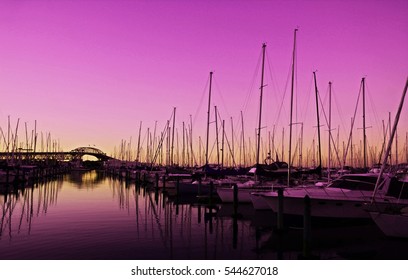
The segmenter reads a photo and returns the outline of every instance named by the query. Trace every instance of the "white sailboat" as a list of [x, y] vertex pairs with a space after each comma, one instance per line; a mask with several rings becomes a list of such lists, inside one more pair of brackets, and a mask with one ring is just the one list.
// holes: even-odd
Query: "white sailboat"
[[[304, 214], [304, 205], [303, 201], [306, 196], [310, 197], [311, 207], [311, 217], [339, 218], [370, 218], [365, 205], [370, 202], [378, 176], [378, 174], [365, 173], [363, 174], [352, 174], [346, 175], [334, 181], [326, 187], [307, 187], [285, 188], [284, 195], [283, 214], [298, 215], [300, 216]], [[395, 183], [395, 178], [387, 174], [382, 176], [382, 188], [377, 193], [375, 199], [380, 199], [389, 201], [397, 199], [387, 195], [390, 186]], [[273, 211], [278, 211], [278, 196], [277, 192], [267, 192], [259, 194], [268, 204]]]
[[[376, 224], [386, 236], [393, 237], [408, 238], [408, 208], [405, 203], [408, 199], [406, 199], [399, 197], [396, 203], [389, 204], [388, 201], [381, 201], [374, 199], [377, 192], [378, 192], [379, 186], [378, 182], [377, 182], [372, 201], [371, 206], [378, 209], [378, 211], [371, 211], [370, 216]], [[393, 128], [386, 152], [384, 155], [382, 167], [379, 174], [382, 174], [386, 165], [389, 153], [390, 153], [392, 144], [394, 138], [400, 115], [408, 87], [408, 79], [407, 79], [397, 113], [395, 117]], [[404, 184], [403, 187], [408, 188], [408, 184]], [[404, 188], [402, 189], [400, 193], [402, 196]], [[393, 207], [383, 207], [388, 205]]]
[[405, 207], [401, 209], [400, 208], [399, 213], [375, 212], [370, 212], [371, 217], [376, 224], [385, 235], [389, 237], [393, 237], [408, 238], [408, 207]]
[[[251, 197], [251, 193], [257, 193], [274, 190], [274, 184], [268, 180], [278, 179], [282, 179], [287, 176], [289, 184], [291, 177], [296, 171], [292, 168], [290, 163], [283, 162], [278, 160], [268, 164], [266, 159], [264, 164], [260, 164], [260, 141], [261, 137], [260, 134], [262, 127], [262, 103], [264, 83], [264, 74], [265, 56], [266, 44], [263, 44], [262, 49], [262, 66], [260, 90], [260, 100], [259, 115], [257, 133], [256, 165], [248, 172], [254, 174], [255, 180], [254, 182], [248, 182], [245, 184], [237, 184], [238, 190], [238, 202], [253, 203], [257, 199]], [[223, 202], [233, 202], [233, 187], [229, 188], [218, 188], [217, 192]], [[293, 93], [294, 71], [296, 43], [296, 38], [297, 28], [294, 31], [294, 42], [292, 68], [292, 97]], [[260, 200], [255, 203], [255, 209], [263, 209], [268, 208], [267, 204]], [[268, 183], [261, 182], [261, 177], [266, 178]], [[270, 153], [267, 159], [271, 160]], [[291, 100], [291, 109], [292, 107], [293, 100]], [[289, 151], [289, 159], [291, 157]]]
[[[403, 193], [404, 185], [394, 176], [390, 174], [384, 174], [384, 170], [379, 174], [367, 173], [345, 175], [334, 181], [326, 187], [288, 188], [284, 189], [284, 196], [283, 213], [294, 215], [303, 215], [304, 211], [304, 205], [303, 201], [306, 195], [310, 198], [311, 204], [311, 216], [318, 217], [345, 218], [370, 218], [370, 214], [368, 210], [376, 209], [379, 211], [383, 211], [387, 209], [392, 205], [398, 204], [401, 208], [408, 205], [408, 200], [398, 195]], [[258, 200], [264, 199], [274, 212], [278, 210], [278, 195], [275, 191], [256, 194]], [[391, 148], [391, 141], [388, 147]], [[387, 166], [384, 162], [383, 167]], [[399, 117], [400, 109], [397, 117]]]
[[221, 200], [226, 203], [230, 203], [234, 202], [234, 186], [238, 188], [238, 203], [251, 203], [250, 194], [251, 192], [265, 190], [271, 190], [272, 186], [266, 185], [262, 185], [259, 180], [258, 180], [261, 174], [260, 173], [259, 155], [261, 122], [262, 110], [262, 102], [264, 83], [264, 76], [265, 54], [266, 46], [265, 42], [262, 46], [262, 70], [261, 75], [260, 98], [260, 104], [259, 123], [257, 137], [257, 146], [256, 163], [256, 167], [252, 168], [249, 173], [253, 172], [255, 180], [251, 180], [244, 182], [237, 182], [231, 187], [217, 187], [217, 193]]

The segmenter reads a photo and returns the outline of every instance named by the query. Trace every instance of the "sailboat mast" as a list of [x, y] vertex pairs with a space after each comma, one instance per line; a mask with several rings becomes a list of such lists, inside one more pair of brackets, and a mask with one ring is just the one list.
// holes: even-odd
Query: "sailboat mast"
[[241, 115], [241, 119], [242, 133], [242, 148], [241, 163], [244, 167], [246, 166], [245, 155], [245, 144], [244, 127], [243, 115], [242, 111], [240, 111]]
[[[189, 137], [190, 149], [191, 165], [192, 166], [194, 166], [194, 162], [193, 145], [193, 131], [192, 126], [193, 128], [192, 123], [192, 116], [191, 114], [189, 115], [190, 123]], [[201, 154], [200, 155], [201, 157]]]
[[217, 164], [219, 167], [220, 163], [219, 146], [219, 142], [218, 129], [218, 125], [217, 110], [217, 106], [214, 106], [215, 119], [216, 133], [216, 140], [217, 156]]
[[284, 150], [285, 152], [284, 147], [284, 142], [285, 130], [283, 126], [282, 133], [282, 139], [281, 144], [282, 142], [281, 153], [282, 151], [281, 157], [281, 161], [284, 161]]
[[[277, 151], [275, 147], [275, 130], [276, 132], [275, 128], [275, 124], [273, 127], [272, 140], [272, 153], [274, 153], [276, 154], [277, 157]], [[272, 154], [270, 155], [273, 156]]]
[[[318, 157], [319, 163], [318, 167], [321, 167], [321, 147], [320, 128], [320, 118], [319, 118], [318, 93], [317, 83], [316, 76], [316, 72], [313, 72], [314, 78], [315, 91], [316, 101], [316, 109], [317, 121], [318, 139]], [[319, 174], [319, 177], [321, 177], [321, 171]]]
[[183, 132], [182, 137], [182, 165], [184, 168], [185, 164], [185, 135], [186, 133], [185, 128], [185, 124], [183, 120], [182, 125], [182, 134]]
[[225, 120], [222, 120], [222, 135], [221, 152], [221, 167], [224, 168], [224, 149], [225, 133]]
[[328, 170], [327, 177], [328, 175], [328, 180], [330, 183], [330, 178], [331, 160], [331, 108], [332, 82], [329, 82], [329, 112], [328, 129], [329, 133], [328, 146]]
[[408, 133], [407, 131], [406, 136], [405, 142], [406, 152], [406, 160], [408, 163]]
[[150, 128], [148, 128], [147, 130], [147, 134], [146, 149], [146, 163], [147, 163], [151, 162], [149, 160], [150, 155], [149, 144], [149, 140]]
[[[38, 137], [37, 132], [37, 122], [35, 119], [34, 132], [34, 146], [33, 151], [34, 153], [36, 152], [37, 140], [37, 135]], [[35, 158], [34, 154], [33, 156], [33, 158]]]
[[[391, 112], [388, 112], [388, 129], [390, 139], [391, 137]], [[389, 163], [392, 164], [392, 151], [390, 151], [389, 156]]]
[[363, 76], [362, 81], [362, 88], [363, 106], [363, 166], [365, 170], [367, 168], [367, 164], [366, 147], [366, 131], [365, 112], [365, 79]]
[[288, 176], [287, 181], [288, 187], [290, 184], [290, 178], [291, 164], [292, 166], [291, 159], [291, 155], [292, 135], [292, 131], [293, 105], [294, 85], [295, 68], [295, 64], [296, 44], [296, 34], [298, 29], [294, 29], [294, 42], [292, 58], [292, 68], [291, 87], [291, 95], [290, 114], [290, 122], [289, 126], [290, 130], [289, 135], [289, 150], [288, 169]]
[[232, 142], [231, 147], [232, 145], [231, 151], [232, 149], [231, 156], [231, 160], [234, 161], [236, 160], [234, 160], [235, 154], [234, 139], [234, 134], [233, 119], [234, 118], [230, 117], [231, 127], [231, 138]]
[[396, 116], [395, 117], [393, 126], [392, 130], [385, 154], [384, 153], [382, 165], [377, 180], [372, 196], [372, 203], [374, 200], [374, 198], [378, 189], [380, 180], [385, 169], [385, 164], [386, 166], [388, 156], [391, 151], [393, 139], [396, 131], [403, 105], [407, 90], [408, 86], [408, 79], [407, 79], [397, 112]]
[[264, 81], [264, 69], [265, 55], [266, 45], [267, 44], [263, 43], [262, 48], [262, 69], [261, 78], [260, 95], [259, 120], [258, 124], [257, 137], [257, 145], [256, 162], [257, 166], [259, 165], [259, 161], [260, 145], [260, 138], [261, 125], [262, 109], [262, 105]]
[[209, 91], [208, 107], [207, 116], [207, 127], [206, 142], [206, 146], [205, 161], [205, 165], [208, 165], [208, 156], [209, 138], [209, 130], [210, 116], [210, 112], [211, 96], [212, 78], [213, 72], [210, 72], [210, 76]]
[[176, 111], [176, 107], [174, 107], [173, 112], [173, 121], [172, 134], [171, 151], [171, 157], [170, 164], [173, 165], [174, 165], [174, 161], [173, 157], [174, 153], [174, 142], [175, 126], [175, 119]]
[[[352, 131], [351, 129], [350, 136], [350, 165], [353, 166], [354, 166], [354, 159], [353, 146]], [[354, 120], [352, 116], [351, 121], [351, 127], [353, 127]], [[344, 156], [344, 161], [343, 166], [344, 166], [346, 162], [346, 161]]]
[[303, 122], [299, 124], [301, 124], [301, 135], [299, 149], [299, 167], [302, 168], [303, 166], [303, 158], [302, 160], [303, 154]]
[[199, 136], [199, 164], [202, 165], [202, 151], [201, 153], [202, 143], [201, 136]]
[[408, 132], [406, 132], [405, 143], [405, 156], [407, 163], [408, 161]]
[[398, 132], [396, 129], [395, 134], [395, 165], [398, 165]]

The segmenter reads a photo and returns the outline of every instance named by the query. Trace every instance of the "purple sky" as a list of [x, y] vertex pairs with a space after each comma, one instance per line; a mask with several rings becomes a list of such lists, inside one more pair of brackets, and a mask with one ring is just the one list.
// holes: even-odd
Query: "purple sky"
[[[244, 113], [246, 133], [253, 143], [258, 114], [260, 75], [259, 63], [262, 43], [267, 43], [267, 55], [263, 115], [263, 137], [276, 126], [276, 144], [280, 145], [283, 126], [287, 131], [289, 122], [290, 68], [293, 43], [293, 30], [298, 27], [297, 43], [296, 100], [294, 121], [304, 123], [304, 149], [310, 149], [316, 129], [313, 77], [312, 72], [317, 70], [318, 87], [327, 112], [328, 81], [333, 81], [332, 126], [340, 129], [340, 141], [347, 141], [350, 123], [356, 103], [362, 77], [367, 77], [367, 119], [369, 146], [381, 141], [382, 120], [388, 121], [388, 111], [394, 117], [408, 73], [408, 1], [112, 1], [16, 1], [2, 0], [0, 6], [0, 127], [7, 132], [7, 116], [11, 117], [13, 128], [20, 117], [19, 142], [25, 142], [24, 122], [32, 130], [37, 119], [38, 131], [50, 132], [53, 139], [59, 139], [64, 151], [81, 146], [94, 145], [109, 154], [124, 139], [136, 144], [140, 120], [143, 122], [143, 134], [149, 126], [152, 131], [156, 120], [158, 133], [162, 130], [174, 107], [177, 107], [176, 120], [181, 139], [182, 122], [188, 123], [190, 114], [193, 120], [193, 135], [205, 138], [206, 115], [209, 72], [214, 71], [213, 101], [226, 123], [226, 129], [230, 139], [232, 116], [236, 135], [240, 135], [240, 110]], [[399, 126], [399, 142], [402, 150], [408, 128], [408, 114], [405, 106]], [[356, 128], [362, 128], [361, 105], [357, 113]], [[327, 139], [327, 125], [323, 126], [322, 137]], [[278, 118], [278, 110], [283, 101], [283, 108]], [[212, 123], [211, 133], [213, 138], [215, 127]], [[355, 129], [355, 134], [360, 136], [361, 130]]]

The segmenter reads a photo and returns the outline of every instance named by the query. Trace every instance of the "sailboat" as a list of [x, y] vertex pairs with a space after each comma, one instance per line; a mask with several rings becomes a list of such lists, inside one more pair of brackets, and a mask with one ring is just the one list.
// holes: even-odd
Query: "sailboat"
[[268, 157], [264, 164], [260, 164], [259, 161], [260, 134], [261, 126], [262, 97], [263, 81], [263, 67], [262, 69], [261, 92], [260, 110], [259, 119], [258, 135], [257, 156], [257, 162], [255, 168], [255, 174], [259, 177], [263, 177], [267, 179], [282, 179], [287, 178], [287, 185], [290, 186], [290, 183], [293, 176], [299, 172], [293, 168], [291, 162], [292, 155], [291, 154], [292, 127], [293, 103], [294, 82], [295, 78], [295, 64], [296, 42], [296, 36], [298, 29], [294, 29], [294, 42], [292, 58], [291, 100], [290, 126], [289, 147], [289, 163], [283, 161], [279, 161], [278, 157], [274, 162], [268, 164], [267, 160], [271, 160], [270, 155]]
[[[368, 173], [361, 173], [359, 174], [353, 174], [345, 175], [340, 178], [333, 181], [325, 187], [318, 187], [314, 186], [285, 188], [283, 193], [284, 201], [283, 213], [288, 215], [301, 216], [304, 214], [304, 197], [309, 196], [311, 205], [311, 216], [319, 218], [331, 218], [352, 219], [356, 218], [369, 220], [370, 216], [365, 205], [370, 202], [373, 193], [375, 189], [375, 185], [378, 178], [378, 174]], [[381, 188], [377, 193], [375, 199], [381, 200], [396, 201], [396, 198], [392, 196], [392, 190], [398, 189], [399, 185], [395, 178], [386, 173], [381, 176]], [[262, 197], [273, 211], [278, 211], [279, 199], [277, 192], [266, 192], [256, 195]]]
[[[213, 72], [210, 72], [209, 83], [208, 101], [207, 118], [206, 140], [205, 153], [205, 165], [201, 166], [195, 170], [195, 177], [204, 177], [205, 179], [209, 178], [214, 179], [221, 179], [226, 176], [230, 176], [239, 175], [245, 169], [239, 170], [232, 168], [225, 168], [221, 165], [219, 163], [215, 165], [209, 163], [209, 146], [210, 124], [211, 102], [212, 92], [212, 88]], [[217, 119], [217, 112], [215, 108], [215, 114]], [[217, 133], [218, 133], [218, 129], [216, 129]], [[218, 144], [218, 139], [217, 142]]]
[[321, 147], [320, 126], [320, 120], [319, 113], [320, 115], [319, 108], [319, 100], [318, 95], [319, 97], [317, 85], [316, 72], [313, 72], [315, 91], [316, 109], [317, 123], [318, 145], [318, 158], [319, 162], [317, 167], [309, 169], [304, 169], [298, 172], [305, 176], [312, 175], [318, 175], [318, 179], [321, 180], [322, 174], [322, 164]]
[[[384, 162], [381, 170], [379, 174], [373, 173], [366, 173], [345, 175], [334, 181], [326, 187], [288, 188], [284, 190], [285, 203], [284, 204], [283, 213], [293, 215], [303, 215], [304, 211], [303, 201], [305, 196], [310, 197], [311, 209], [311, 216], [316, 217], [339, 218], [369, 218], [375, 216], [373, 221], [377, 221], [382, 225], [388, 225], [387, 221], [381, 221], [381, 219], [388, 219], [388, 215], [397, 213], [399, 215], [398, 219], [403, 220], [407, 215], [407, 220], [406, 229], [408, 226], [408, 219], [407, 212], [405, 208], [408, 207], [408, 182], [401, 182], [397, 177], [392, 174], [386, 174], [384, 171], [387, 159], [391, 149], [392, 139], [394, 135], [401, 110], [407, 87], [406, 85], [394, 125], [393, 133], [389, 143], [387, 151], [384, 156]], [[278, 194], [275, 192], [267, 192], [255, 195], [259, 199], [264, 199], [274, 212], [278, 210]], [[390, 216], [390, 220], [395, 221], [397, 218]], [[372, 210], [370, 214], [368, 210]]]
[[[374, 210], [369, 212], [372, 219], [385, 235], [391, 237], [408, 238], [408, 182], [403, 181], [401, 189], [398, 195], [397, 200], [392, 203], [387, 199], [377, 199], [375, 195], [380, 188], [379, 182], [377, 182], [372, 201], [370, 206], [377, 210]], [[383, 163], [380, 171], [380, 175], [383, 173], [385, 168], [395, 134], [408, 86], [408, 79], [407, 79], [398, 110], [397, 114], [396, 114], [393, 128], [391, 136], [389, 140], [387, 149], [383, 159]]]
[[[248, 174], [253, 176], [255, 179], [244, 183], [238, 183], [235, 185], [239, 188], [238, 195], [238, 202], [254, 203], [252, 193], [257, 193], [269, 191], [273, 191], [274, 185], [270, 180], [276, 180], [281, 181], [288, 177], [288, 185], [291, 178], [297, 171], [292, 168], [287, 162], [281, 161], [276, 156], [276, 161], [272, 160], [270, 152], [264, 162], [265, 163], [260, 163], [260, 141], [261, 137], [260, 135], [262, 127], [262, 103], [264, 83], [264, 76], [265, 56], [266, 44], [264, 43], [262, 47], [262, 66], [260, 92], [259, 115], [257, 133], [256, 163], [248, 172]], [[217, 193], [223, 202], [233, 202], [233, 188], [218, 188]], [[297, 29], [294, 30], [294, 42], [292, 68], [292, 97], [293, 95], [294, 71], [296, 40], [296, 35]], [[257, 210], [268, 209], [267, 204], [260, 201], [256, 208]], [[266, 184], [260, 182], [263, 181], [270, 182]], [[291, 100], [291, 109], [292, 107], [293, 100]]]
[[387, 212], [370, 212], [371, 217], [376, 224], [386, 236], [391, 237], [408, 238], [408, 207], [400, 208], [397, 213]]
[[[221, 188], [217, 188], [217, 193], [221, 200], [224, 202], [230, 203], [234, 201], [234, 187], [238, 187], [238, 201], [241, 203], [251, 203], [250, 193], [256, 191], [262, 191], [271, 190], [272, 186], [266, 186], [260, 184], [260, 177], [270, 177], [273, 171], [278, 170], [279, 166], [275, 164], [270, 166], [276, 167], [277, 168], [266, 168], [270, 165], [260, 164], [260, 136], [262, 117], [262, 103], [264, 83], [264, 74], [265, 56], [266, 46], [265, 42], [262, 46], [262, 70], [261, 75], [260, 98], [260, 106], [258, 123], [257, 136], [257, 141], [256, 164], [248, 172], [248, 174], [254, 176], [255, 180], [251, 180], [244, 182], [237, 182], [230, 187]], [[287, 169], [285, 165], [285, 173], [286, 175]]]

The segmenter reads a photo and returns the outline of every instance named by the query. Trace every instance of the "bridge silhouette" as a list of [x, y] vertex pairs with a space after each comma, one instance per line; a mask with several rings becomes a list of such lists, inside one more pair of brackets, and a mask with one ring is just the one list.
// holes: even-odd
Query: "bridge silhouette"
[[106, 161], [113, 158], [107, 155], [99, 149], [91, 147], [79, 147], [68, 152], [35, 152], [28, 150], [23, 151], [22, 149], [12, 152], [0, 152], [0, 159], [11, 159], [11, 158], [19, 160], [48, 160], [69, 161], [80, 160], [83, 156], [87, 155], [96, 157], [99, 161]]

